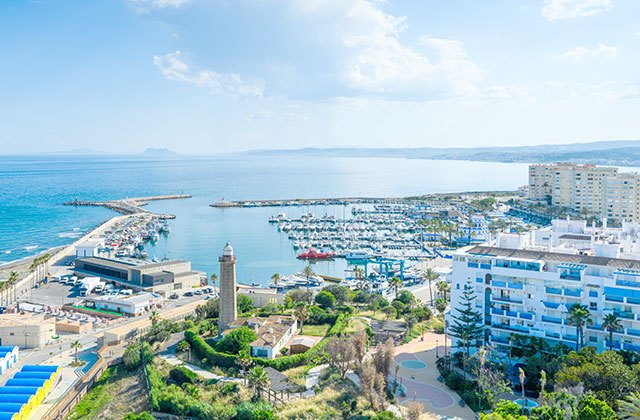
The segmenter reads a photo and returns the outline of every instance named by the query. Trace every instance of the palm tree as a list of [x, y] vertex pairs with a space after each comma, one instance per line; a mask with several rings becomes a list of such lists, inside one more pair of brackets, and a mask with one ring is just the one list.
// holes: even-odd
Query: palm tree
[[613, 351], [613, 333], [621, 329], [622, 325], [618, 317], [613, 313], [611, 313], [604, 316], [603, 321], [602, 328], [609, 332], [609, 349]]
[[449, 283], [444, 280], [441, 280], [436, 283], [436, 287], [441, 294], [442, 294], [444, 299], [447, 300], [447, 293], [450, 289], [450, 287]]
[[264, 388], [268, 387], [270, 383], [270, 379], [267, 373], [262, 366], [256, 366], [248, 372], [248, 379], [249, 385], [257, 394], [259, 399], [261, 397], [261, 393]]
[[525, 409], [525, 401], [526, 403], [525, 396], [525, 389], [524, 385], [526, 376], [524, 371], [520, 366], [519, 368], [519, 378], [521, 389], [521, 400], [522, 410], [521, 414], [524, 415]]
[[70, 348], [74, 350], [75, 350], [75, 364], [78, 364], [78, 350], [82, 348], [82, 344], [78, 341], [80, 340], [75, 340], [75, 341], [71, 343]]
[[314, 274], [314, 272], [310, 264], [307, 264], [304, 268], [302, 272], [306, 279], [306, 284], [307, 290], [309, 287], [309, 280]]
[[640, 392], [633, 392], [627, 396], [625, 400], [618, 400], [618, 407], [619, 405], [618, 416], [622, 419], [636, 419], [640, 418]]
[[394, 297], [397, 297], [399, 288], [403, 287], [403, 283], [402, 279], [396, 276], [395, 276], [388, 280], [389, 285], [394, 288], [394, 293], [395, 293]]
[[432, 281], [438, 279], [439, 275], [430, 267], [425, 270], [425, 276], [428, 282], [429, 287], [430, 301], [430, 305], [433, 305], [432, 283]]
[[271, 277], [271, 279], [273, 283], [276, 287], [276, 289], [279, 282], [281, 277], [279, 273], [274, 273]]
[[591, 315], [588, 308], [585, 305], [575, 304], [571, 306], [568, 312], [568, 320], [569, 324], [576, 327], [576, 351], [579, 351], [580, 346], [583, 342], [583, 332], [584, 328], [591, 320]]
[[540, 375], [541, 373], [540, 384], [540, 390], [539, 399], [540, 405], [544, 405], [544, 394], [547, 381], [546, 371], [542, 370], [541, 369]]
[[300, 322], [300, 331], [302, 331], [303, 325], [303, 324], [309, 317], [309, 310], [307, 305], [303, 303], [299, 303], [294, 309], [294, 315], [296, 319]]
[[218, 277], [218, 275], [214, 273], [210, 275], [210, 277], [212, 284], [215, 290], [215, 285], [217, 281]]
[[244, 372], [244, 382], [246, 386], [247, 376], [247, 370], [251, 365], [253, 362], [247, 350], [244, 350], [239, 353], [237, 358], [236, 358], [235, 362]]
[[150, 317], [150, 319], [153, 327], [154, 326], [158, 323], [158, 322], [160, 318], [158, 313], [156, 310], [152, 310]]

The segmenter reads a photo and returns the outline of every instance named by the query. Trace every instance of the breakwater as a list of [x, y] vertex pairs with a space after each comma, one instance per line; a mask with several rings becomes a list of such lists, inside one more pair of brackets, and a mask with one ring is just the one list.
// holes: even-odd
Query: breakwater
[[[121, 199], [108, 201], [95, 201], [77, 200], [63, 203], [63, 205], [70, 206], [97, 206], [107, 208], [122, 214], [126, 215], [144, 213], [152, 214], [153, 213], [143, 208], [147, 204], [152, 201], [166, 200], [185, 199], [193, 197], [187, 194], [175, 194], [173, 195], [162, 195]], [[176, 215], [170, 214], [154, 214], [157, 218], [164, 219], [174, 219]]]
[[362, 204], [400, 204], [405, 203], [409, 200], [402, 198], [385, 198], [363, 197], [352, 197], [350, 198], [327, 198], [305, 199], [262, 200], [232, 201], [228, 201], [224, 200], [211, 203], [210, 207], [226, 208], [249, 207], [247, 208], [260, 207], [293, 207], [319, 205], [339, 205]]

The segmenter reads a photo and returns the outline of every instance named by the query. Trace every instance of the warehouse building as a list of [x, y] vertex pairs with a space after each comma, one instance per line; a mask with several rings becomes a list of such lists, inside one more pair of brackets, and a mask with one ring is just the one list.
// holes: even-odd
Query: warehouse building
[[192, 288], [200, 286], [207, 279], [204, 273], [192, 270], [190, 261], [172, 260], [154, 263], [93, 257], [76, 259], [74, 273], [82, 277], [95, 276], [106, 282], [138, 291], [152, 292], [167, 294], [175, 290]]

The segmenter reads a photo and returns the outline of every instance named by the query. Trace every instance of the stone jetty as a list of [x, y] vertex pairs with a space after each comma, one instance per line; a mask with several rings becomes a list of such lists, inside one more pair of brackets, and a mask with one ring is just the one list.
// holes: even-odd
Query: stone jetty
[[[153, 213], [143, 208], [148, 202], [155, 201], [164, 200], [185, 199], [193, 197], [187, 194], [175, 194], [173, 195], [162, 195], [143, 197], [130, 198], [108, 201], [95, 201], [77, 200], [63, 203], [63, 205], [70, 206], [97, 206], [104, 207], [125, 215], [144, 213], [151, 214]], [[169, 214], [153, 214], [157, 217], [161, 219], [174, 219], [175, 215]]]

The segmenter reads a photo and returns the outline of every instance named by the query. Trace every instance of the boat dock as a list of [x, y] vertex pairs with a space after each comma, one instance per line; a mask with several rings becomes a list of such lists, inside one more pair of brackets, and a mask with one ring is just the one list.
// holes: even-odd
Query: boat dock
[[[125, 215], [137, 214], [144, 213], [151, 214], [153, 213], [143, 208], [148, 202], [153, 201], [165, 200], [184, 199], [190, 198], [193, 196], [186, 194], [175, 194], [173, 195], [161, 195], [144, 197], [130, 198], [108, 201], [93, 201], [77, 200], [63, 203], [63, 205], [70, 206], [95, 206], [104, 207]], [[174, 219], [176, 215], [168, 214], [153, 214], [160, 219]]]
[[232, 201], [221, 200], [210, 204], [211, 207], [223, 208], [254, 207], [282, 207], [303, 206], [326, 205], [372, 204], [398, 204], [407, 202], [407, 198], [386, 198], [364, 197], [349, 197], [347, 198], [326, 198], [304, 199], [300, 198], [296, 199], [268, 200]]

